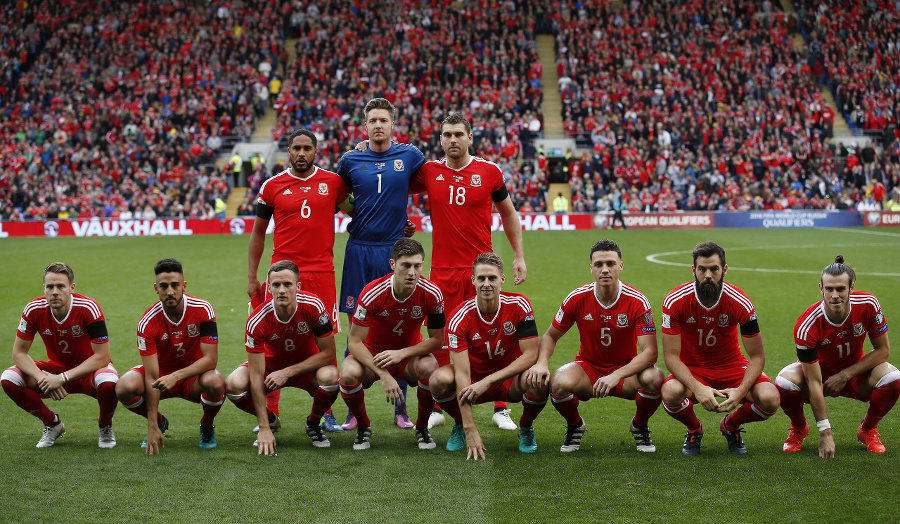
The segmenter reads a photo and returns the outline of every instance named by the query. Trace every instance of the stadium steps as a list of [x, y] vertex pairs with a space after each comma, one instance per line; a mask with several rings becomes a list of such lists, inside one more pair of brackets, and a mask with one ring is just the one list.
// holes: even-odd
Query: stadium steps
[[554, 213], [553, 205], [553, 201], [560, 192], [568, 201], [568, 211], [572, 212], [571, 194], [571, 190], [568, 183], [553, 183], [548, 186], [548, 189], [545, 195], [546, 203], [546, 209], [548, 213]]
[[[278, 114], [273, 108], [267, 107], [266, 115], [257, 121], [256, 127], [251, 137], [251, 143], [269, 143], [273, 141], [271, 132], [272, 128], [276, 126]], [[288, 70], [290, 70], [290, 65], [296, 58], [296, 46], [298, 39], [292, 38], [286, 40], [284, 44], [289, 56], [289, 65]], [[284, 79], [282, 90], [290, 83], [288, 79]], [[271, 100], [267, 103], [271, 104]]]
[[245, 187], [233, 187], [226, 201], [227, 208], [226, 209], [226, 218], [229, 219], [236, 217], [238, 209], [243, 202], [249, 189]]
[[[831, 89], [820, 89], [820, 92], [823, 96], [822, 101], [829, 106], [835, 115], [833, 127], [833, 135], [832, 142], [843, 141], [853, 137], [853, 133], [842, 113], [838, 110], [836, 102], [830, 90]], [[805, 49], [806, 42], [802, 34], [794, 32], [791, 36], [795, 50], [805, 56], [809, 52]], [[781, 3], [785, 12], [795, 14], [796, 12], [791, 4], [789, 0], [782, 0]]]
[[559, 88], [559, 78], [556, 71], [556, 55], [554, 46], [555, 40], [553, 35], [537, 35], [536, 48], [543, 70], [541, 82], [543, 90], [542, 110], [544, 122], [544, 138], [564, 138], [562, 115], [562, 106]]

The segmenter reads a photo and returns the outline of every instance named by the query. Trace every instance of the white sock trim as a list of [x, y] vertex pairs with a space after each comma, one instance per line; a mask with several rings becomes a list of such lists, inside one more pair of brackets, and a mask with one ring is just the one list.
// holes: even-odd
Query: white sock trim
[[9, 368], [0, 373], [0, 380], [6, 380], [19, 387], [25, 387], [26, 383], [24, 378], [21, 373], [17, 368]]
[[109, 371], [103, 371], [105, 372], [95, 374], [94, 379], [94, 387], [97, 388], [103, 383], [109, 382], [115, 384], [117, 383], [119, 378], [117, 374], [113, 372]]
[[139, 400], [133, 404], [130, 405], [122, 403], [127, 409], [134, 409], [138, 407], [144, 403], [144, 396], [139, 396]]
[[787, 391], [801, 392], [800, 386], [789, 380], [780, 375], [777, 376], [775, 381], [777, 386]]
[[663, 401], [663, 406], [665, 410], [671, 414], [677, 414], [687, 408], [690, 404], [689, 399], [685, 398], [677, 408], [671, 408]]
[[883, 386], [900, 379], [900, 370], [895, 370], [891, 372], [886, 374], [880, 379], [876, 385], [876, 388]]
[[343, 384], [340, 385], [340, 392], [346, 395], [350, 395], [354, 394], [358, 392], [362, 389], [363, 386], [361, 382], [355, 385], [352, 389], [347, 390]]
[[561, 398], [559, 398], [551, 396], [551, 399], [553, 403], [562, 403], [567, 402], [573, 399], [574, 397], [574, 393], [571, 393], [566, 396]]
[[201, 402], [206, 405], [214, 407], [217, 406], [221, 406], [224, 402], [225, 398], [224, 394], [219, 400], [211, 400], [206, 398], [205, 394], [201, 394]]

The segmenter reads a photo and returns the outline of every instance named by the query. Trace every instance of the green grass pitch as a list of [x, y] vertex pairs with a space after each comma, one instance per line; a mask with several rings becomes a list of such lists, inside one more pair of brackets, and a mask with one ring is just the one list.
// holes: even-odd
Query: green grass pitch
[[[593, 400], [580, 406], [589, 428], [579, 453], [560, 454], [565, 422], [549, 404], [535, 424], [540, 451], [530, 456], [517, 452], [517, 435], [491, 426], [489, 407], [476, 408], [476, 418], [487, 448], [487, 462], [472, 462], [443, 450], [450, 427], [435, 428], [436, 451], [418, 451], [412, 431], [396, 429], [377, 383], [366, 396], [373, 424], [372, 450], [352, 451], [352, 433], [330, 435], [331, 449], [313, 449], [302, 428], [311, 401], [305, 392], [288, 389], [282, 396], [283, 429], [278, 435], [278, 457], [257, 457], [250, 431], [256, 420], [226, 402], [216, 421], [218, 450], [198, 450], [199, 405], [168, 399], [160, 407], [172, 421], [161, 456], [145, 457], [138, 446], [146, 431], [145, 421], [120, 406], [114, 423], [119, 446], [111, 450], [97, 449], [96, 401], [78, 394], [53, 405], [68, 428], [55, 447], [39, 450], [40, 423], [0, 394], [0, 522], [184, 521], [225, 522], [377, 522], [388, 521], [473, 522], [571, 521], [656, 522], [897, 521], [900, 415], [896, 409], [882, 421], [880, 429], [888, 454], [868, 454], [854, 435], [867, 406], [847, 399], [828, 399], [837, 448], [835, 460], [819, 460], [813, 434], [800, 453], [785, 455], [780, 451], [789, 423], [781, 411], [769, 421], [746, 426], [747, 456], [730, 456], [717, 428], [719, 416], [697, 410], [707, 430], [700, 457], [681, 456], [684, 428], [660, 409], [650, 422], [657, 453], [639, 454], [627, 429], [635, 405], [620, 399]], [[625, 255], [622, 280], [642, 290], [650, 299], [659, 325], [662, 298], [675, 286], [690, 279], [690, 251], [697, 242], [713, 238], [727, 248], [728, 281], [744, 289], [756, 305], [767, 355], [765, 370], [771, 377], [795, 358], [791, 332], [798, 315], [818, 297], [818, 272], [840, 252], [858, 270], [858, 288], [876, 293], [890, 322], [895, 349], [900, 311], [900, 229], [875, 229], [526, 232], [527, 282], [515, 288], [510, 279], [504, 289], [523, 292], [532, 300], [541, 333], [546, 329], [562, 299], [576, 286], [590, 281], [587, 252], [592, 243], [605, 235], [619, 242]], [[3, 291], [0, 303], [0, 338], [7, 343], [0, 366], [8, 367], [18, 319], [26, 302], [42, 293], [40, 273], [49, 262], [62, 259], [75, 267], [77, 291], [98, 300], [108, 320], [113, 359], [120, 373], [141, 362], [134, 343], [136, 322], [154, 301], [152, 265], [162, 257], [175, 256], [185, 264], [187, 292], [211, 301], [217, 312], [220, 336], [218, 369], [226, 375], [246, 359], [241, 340], [246, 316], [246, 236], [102, 239], [3, 239], [0, 244]], [[572, 360], [578, 348], [575, 329], [561, 340], [550, 369]], [[501, 232], [493, 241], [509, 264], [513, 255]], [[339, 276], [346, 235], [338, 235], [335, 260]], [[44, 357], [43, 344], [36, 340], [31, 356]], [[341, 399], [334, 406], [339, 419], [347, 412]], [[415, 235], [430, 250], [430, 234]], [[514, 421], [522, 408], [513, 404]]]

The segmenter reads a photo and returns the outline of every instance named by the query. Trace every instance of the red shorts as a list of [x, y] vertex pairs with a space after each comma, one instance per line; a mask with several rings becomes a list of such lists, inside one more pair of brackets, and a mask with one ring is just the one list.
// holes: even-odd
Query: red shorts
[[[411, 360], [407, 358], [398, 363], [385, 368], [392, 377], [399, 381], [400, 380], [405, 381], [404, 370]], [[373, 385], [377, 379], [378, 381], [377, 374], [374, 379], [363, 384], [364, 388], [367, 389]], [[410, 383], [409, 386], [416, 386], [416, 384]]]
[[[581, 367], [588, 376], [591, 386], [600, 378], [608, 375], [622, 366], [610, 367], [597, 367], [583, 360], [577, 360], [573, 362]], [[628, 398], [623, 395], [624, 378], [618, 382], [618, 383], [612, 392], [607, 395], [623, 398]], [[583, 401], [590, 400], [594, 396], [584, 397], [578, 394], [578, 398]], [[633, 401], [633, 398], [628, 399]]]
[[[432, 268], [428, 278], [441, 289], [444, 300], [446, 315], [452, 313], [459, 305], [475, 296], [475, 290], [472, 280], [472, 268]], [[450, 352], [445, 342], [444, 348], [433, 353], [438, 362], [439, 367], [451, 364]]]
[[[317, 387], [315, 383], [315, 371], [311, 371], [290, 378], [281, 388], [292, 387], [305, 390], [311, 395], [313, 395]], [[264, 372], [264, 378], [276, 370], [266, 368]], [[244, 362], [240, 367], [249, 367], [249, 362]]]
[[471, 266], [463, 268], [432, 268], [429, 275], [428, 279], [437, 285], [441, 291], [444, 299], [445, 310], [448, 314], [465, 301], [475, 297], [475, 289], [472, 279], [473, 274]]
[[[865, 397], [863, 397], [859, 394], [859, 390], [862, 385], [864, 380], [868, 378], [867, 374], [859, 375], [848, 380], [844, 387], [836, 396], [850, 398], [864, 402], [868, 402], [871, 396], [871, 392]], [[823, 376], [823, 384], [831, 376]], [[806, 401], [808, 404], [808, 399]]]
[[[475, 404], [480, 404], [488, 402], [494, 402], [498, 401], [505, 402], [518, 402], [509, 399], [509, 393], [513, 380], [517, 377], [512, 377], [501, 382], [491, 385], [488, 390], [477, 399]], [[485, 377], [477, 375], [471, 375], [471, 382], [474, 383]]]
[[[166, 391], [160, 391], [160, 400], [170, 398], [180, 398], [194, 402], [199, 402], [199, 400], [195, 400], [190, 393], [191, 388], [194, 382], [197, 380], [198, 376], [194, 376], [189, 378], [178, 381], [174, 387]], [[145, 375], [144, 365], [139, 365], [131, 368], [131, 371], [135, 371], [143, 375]]]
[[[738, 387], [741, 383], [744, 377], [746, 367], [742, 366], [726, 369], [713, 369], [697, 367], [688, 367], [694, 378], [703, 384], [718, 390]], [[765, 373], [761, 373], [753, 385], [763, 383], [772, 383], [772, 381]], [[665, 382], [676, 379], [672, 374], [666, 377]], [[692, 401], [696, 400], [693, 395], [690, 396]]]
[[[86, 375], [78, 379], [71, 380], [62, 386], [69, 395], [75, 393], [88, 395], [97, 399], [97, 390], [95, 384], [110, 381], [114, 383], [118, 380], [118, 373], [110, 361], [105, 367], [101, 368], [93, 373]], [[38, 368], [51, 374], [59, 374], [69, 369], [69, 367], [57, 362], [51, 361], [35, 361], [34, 363]], [[23, 372], [14, 366], [9, 369], [21, 376], [23, 383], [28, 384], [28, 377]], [[32, 390], [37, 392], [43, 398], [48, 398], [36, 384]], [[110, 380], [114, 375], [117, 380]], [[101, 375], [109, 375], [104, 377]]]
[[[314, 294], [321, 299], [331, 319], [335, 333], [342, 332], [336, 302], [335, 272], [300, 272], [299, 276], [300, 290]], [[267, 281], [262, 283], [261, 292], [251, 297], [251, 307], [254, 309], [272, 298], [268, 286]]]

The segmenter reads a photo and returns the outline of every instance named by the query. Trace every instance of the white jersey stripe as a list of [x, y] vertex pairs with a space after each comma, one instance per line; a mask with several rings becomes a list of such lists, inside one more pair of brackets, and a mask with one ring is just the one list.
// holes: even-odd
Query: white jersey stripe
[[391, 289], [392, 278], [388, 278], [374, 287], [365, 295], [358, 300], [361, 302], [369, 303], [372, 301], [378, 296], [386, 291]]
[[148, 324], [152, 321], [152, 319], [162, 312], [162, 302], [157, 302], [151, 309], [146, 312], [139, 322], [138, 327], [138, 331], [142, 332], [146, 329]]
[[461, 307], [457, 310], [456, 314], [452, 317], [448, 326], [448, 330], [453, 331], [458, 328], [459, 325], [463, 320], [468, 312], [477, 307], [475, 299], [470, 299]]

